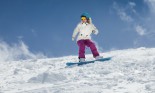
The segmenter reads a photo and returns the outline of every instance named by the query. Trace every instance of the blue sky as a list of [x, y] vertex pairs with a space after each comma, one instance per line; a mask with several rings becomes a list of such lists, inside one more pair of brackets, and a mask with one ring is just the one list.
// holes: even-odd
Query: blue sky
[[[55, 57], [71, 55], [78, 55], [78, 48], [75, 41], [74, 42], [71, 40], [73, 31], [76, 26], [80, 21], [80, 16], [83, 12], [87, 12], [91, 15], [94, 25], [98, 28], [99, 32], [98, 36], [92, 35], [93, 39], [96, 43], [100, 51], [103, 52], [118, 49], [122, 49], [142, 47], [154, 47], [155, 43], [154, 34], [155, 34], [154, 27], [155, 17], [154, 19], [155, 11], [155, 1], [151, 0], [0, 0], [0, 40], [9, 44], [19, 43], [19, 40], [23, 42], [28, 46], [30, 51], [34, 53], [41, 52], [48, 56]], [[90, 53], [89, 49], [87, 49], [87, 53]]]

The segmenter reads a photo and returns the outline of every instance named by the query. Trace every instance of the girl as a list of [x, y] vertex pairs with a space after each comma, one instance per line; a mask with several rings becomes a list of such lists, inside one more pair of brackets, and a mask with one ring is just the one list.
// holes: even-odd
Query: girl
[[78, 33], [77, 42], [79, 49], [79, 62], [84, 62], [85, 60], [85, 46], [90, 47], [92, 53], [94, 58], [97, 59], [103, 58], [104, 57], [100, 56], [98, 51], [94, 43], [95, 42], [92, 42], [91, 38], [91, 34], [93, 33], [97, 35], [98, 34], [98, 30], [97, 29], [93, 24], [91, 19], [88, 13], [83, 13], [81, 16], [81, 21], [77, 26], [74, 31], [72, 37], [73, 42], [75, 38]]

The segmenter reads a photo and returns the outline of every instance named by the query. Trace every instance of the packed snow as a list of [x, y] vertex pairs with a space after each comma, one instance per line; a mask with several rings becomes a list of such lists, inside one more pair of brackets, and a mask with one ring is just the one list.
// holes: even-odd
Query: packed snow
[[[147, 48], [141, 47], [143, 48], [132, 49], [118, 50], [102, 53], [100, 54], [106, 57], [113, 57], [112, 60], [103, 62], [97, 62], [81, 66], [66, 67], [66, 62], [77, 62], [78, 60], [77, 56], [69, 56], [58, 58], [52, 58], [34, 59], [15, 61], [0, 61], [0, 93], [155, 93], [155, 48]], [[86, 54], [87, 60], [93, 60], [92, 54]]]

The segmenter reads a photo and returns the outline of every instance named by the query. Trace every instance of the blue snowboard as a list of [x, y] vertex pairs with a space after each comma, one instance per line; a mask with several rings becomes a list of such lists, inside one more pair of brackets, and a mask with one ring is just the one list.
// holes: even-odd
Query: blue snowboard
[[99, 61], [103, 62], [106, 61], [111, 60], [112, 57], [106, 57], [108, 58], [104, 58], [96, 60], [89, 61], [81, 62], [67, 62], [66, 65], [69, 66], [77, 65], [78, 66], [87, 64], [92, 63], [96, 62], [94, 61]]

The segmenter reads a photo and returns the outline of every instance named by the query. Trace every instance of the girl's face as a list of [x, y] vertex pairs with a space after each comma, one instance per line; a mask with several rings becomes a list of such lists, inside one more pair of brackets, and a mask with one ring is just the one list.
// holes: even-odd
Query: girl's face
[[84, 23], [88, 22], [87, 21], [86, 17], [81, 17], [81, 21]]

